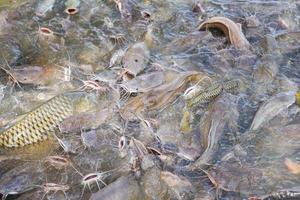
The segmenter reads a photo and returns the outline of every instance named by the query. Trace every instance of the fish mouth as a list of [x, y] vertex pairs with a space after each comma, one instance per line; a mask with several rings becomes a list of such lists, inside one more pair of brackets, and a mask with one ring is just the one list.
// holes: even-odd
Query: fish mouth
[[71, 8], [67, 8], [66, 7], [65, 12], [70, 15], [74, 15], [74, 14], [78, 13], [78, 9], [74, 7], [69, 7]]
[[41, 33], [45, 35], [52, 35], [53, 33], [54, 32], [50, 29], [45, 27], [41, 27], [40, 30]]
[[45, 17], [46, 14], [42, 12], [36, 12], [35, 14], [39, 17]]

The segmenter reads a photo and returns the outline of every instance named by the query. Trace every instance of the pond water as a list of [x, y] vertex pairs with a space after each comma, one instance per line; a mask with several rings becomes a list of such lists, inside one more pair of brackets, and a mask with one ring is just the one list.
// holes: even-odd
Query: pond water
[[300, 199], [300, 95], [299, 91], [300, 77], [300, 3], [296, 0], [277, 0], [271, 1], [253, 0], [27, 0], [0, 0], [0, 195], [4, 199], [103, 199], [107, 200], [168, 199], [192, 200], [197, 199], [242, 199], [255, 200], [278, 199]]

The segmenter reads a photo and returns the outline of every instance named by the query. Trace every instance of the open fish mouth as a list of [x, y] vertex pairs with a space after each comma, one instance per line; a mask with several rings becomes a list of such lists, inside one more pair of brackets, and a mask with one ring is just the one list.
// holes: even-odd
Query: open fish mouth
[[79, 10], [78, 9], [74, 7], [70, 7], [70, 8], [65, 9], [65, 12], [70, 15], [76, 15], [74, 14], [78, 13]]

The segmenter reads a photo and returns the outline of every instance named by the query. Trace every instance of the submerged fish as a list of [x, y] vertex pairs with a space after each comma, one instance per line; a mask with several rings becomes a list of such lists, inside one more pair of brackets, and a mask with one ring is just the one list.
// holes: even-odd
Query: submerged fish
[[8, 195], [16, 195], [27, 192], [31, 190], [37, 189], [37, 185], [41, 185], [41, 177], [43, 176], [41, 168], [33, 162], [28, 162], [13, 168], [2, 176], [1, 175], [0, 190], [0, 194], [3, 194], [2, 199], [6, 199]]
[[138, 42], [140, 43], [136, 43], [127, 49], [122, 60], [123, 66], [127, 72], [133, 76], [134, 77], [141, 72], [146, 68], [149, 61], [150, 56], [150, 52], [145, 42]]
[[57, 125], [65, 119], [73, 114], [74, 95], [82, 95], [82, 92], [69, 92], [54, 97], [32, 111], [27, 114], [25, 114], [22, 118], [0, 133], [0, 146], [9, 147], [9, 148], [16, 147], [21, 147], [39, 142], [47, 139], [51, 133], [53, 133]]
[[288, 92], [283, 92], [279, 93], [272, 97], [266, 102], [260, 106], [259, 110], [256, 113], [250, 128], [250, 130], [256, 130], [260, 128], [265, 125], [269, 121], [285, 109], [294, 104], [296, 99], [295, 95], [296, 91], [290, 91]]
[[133, 10], [133, 5], [130, 0], [114, 0], [114, 1], [116, 4], [118, 8], [122, 18], [127, 20], [130, 21], [132, 20]]
[[39, 1], [36, 7], [35, 13], [37, 13], [35, 14], [41, 17], [44, 17], [45, 16], [47, 12], [51, 11], [55, 2], [55, 0], [43, 0]]
[[281, 190], [276, 192], [270, 193], [272, 194], [261, 196], [263, 197], [259, 197], [256, 199], [267, 200], [282, 200], [286, 199], [291, 200], [296, 200], [300, 198], [300, 189], [299, 187], [295, 187], [290, 189], [285, 190]]
[[65, 8], [66, 6], [65, 12], [70, 15], [76, 14], [78, 11], [80, 4], [80, 0], [67, 0], [65, 3]]
[[214, 159], [219, 148], [219, 143], [222, 137], [225, 132], [224, 129], [229, 132], [236, 132], [236, 128], [237, 126], [236, 122], [239, 116], [236, 103], [235, 104], [236, 98], [232, 95], [226, 94], [209, 106], [208, 110], [201, 119], [200, 125], [201, 139], [202, 146], [204, 150], [202, 154], [194, 164], [198, 167], [204, 168], [212, 163]]
[[79, 132], [83, 129], [95, 129], [110, 118], [112, 113], [110, 109], [102, 109], [97, 111], [89, 112], [84, 112], [73, 115], [69, 117], [64, 120], [59, 124], [59, 128], [61, 132]]
[[137, 182], [134, 178], [133, 176], [122, 176], [119, 178], [114, 182], [110, 184], [106, 187], [97, 192], [92, 194], [92, 195], [89, 200], [96, 200], [100, 199], [105, 200], [129, 200], [142, 199], [146, 198], [143, 195]]
[[17, 81], [24, 84], [30, 84], [41, 85], [45, 86], [58, 81], [60, 77], [58, 76], [62, 76], [63, 73], [58, 70], [58, 69], [51, 65], [46, 65], [44, 66], [21, 66], [15, 69], [10, 70], [10, 72], [16, 80]]
[[222, 83], [218, 83], [214, 84], [203, 90], [201, 91], [200, 89], [200, 93], [196, 96], [195, 94], [195, 97], [188, 100], [188, 105], [191, 106], [196, 104], [208, 102], [212, 100], [218, 96], [224, 91], [229, 92], [231, 92], [235, 90], [239, 87], [239, 81], [237, 80], [233, 80]]
[[188, 103], [189, 105], [193, 105], [197, 103], [197, 104], [200, 103], [208, 102], [213, 99], [220, 95], [223, 89], [221, 85], [219, 84], [215, 84], [206, 89]]
[[[202, 73], [193, 71], [188, 72], [180, 73], [175, 77], [167, 82], [146, 92], [139, 96], [133, 98], [128, 101], [122, 110], [122, 116], [126, 118], [133, 115], [131, 113], [137, 113], [143, 110], [158, 110], [162, 109], [168, 105], [173, 101], [174, 101], [177, 96], [185, 87], [189, 83], [193, 81], [201, 79], [204, 75]], [[167, 78], [168, 79], [171, 77]]]
[[199, 30], [203, 30], [211, 28], [216, 28], [222, 31], [226, 36], [232, 45], [236, 47], [237, 48], [246, 50], [250, 48], [251, 46], [249, 42], [243, 33], [241, 24], [235, 22], [225, 17], [213, 17], [209, 19], [200, 24], [198, 28]]

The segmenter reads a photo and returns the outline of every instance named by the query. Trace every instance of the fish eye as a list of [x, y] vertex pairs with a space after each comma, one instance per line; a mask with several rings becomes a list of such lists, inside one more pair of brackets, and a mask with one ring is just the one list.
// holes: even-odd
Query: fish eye
[[125, 147], [127, 141], [125, 137], [123, 135], [120, 139], [119, 144], [119, 148], [122, 149]]

